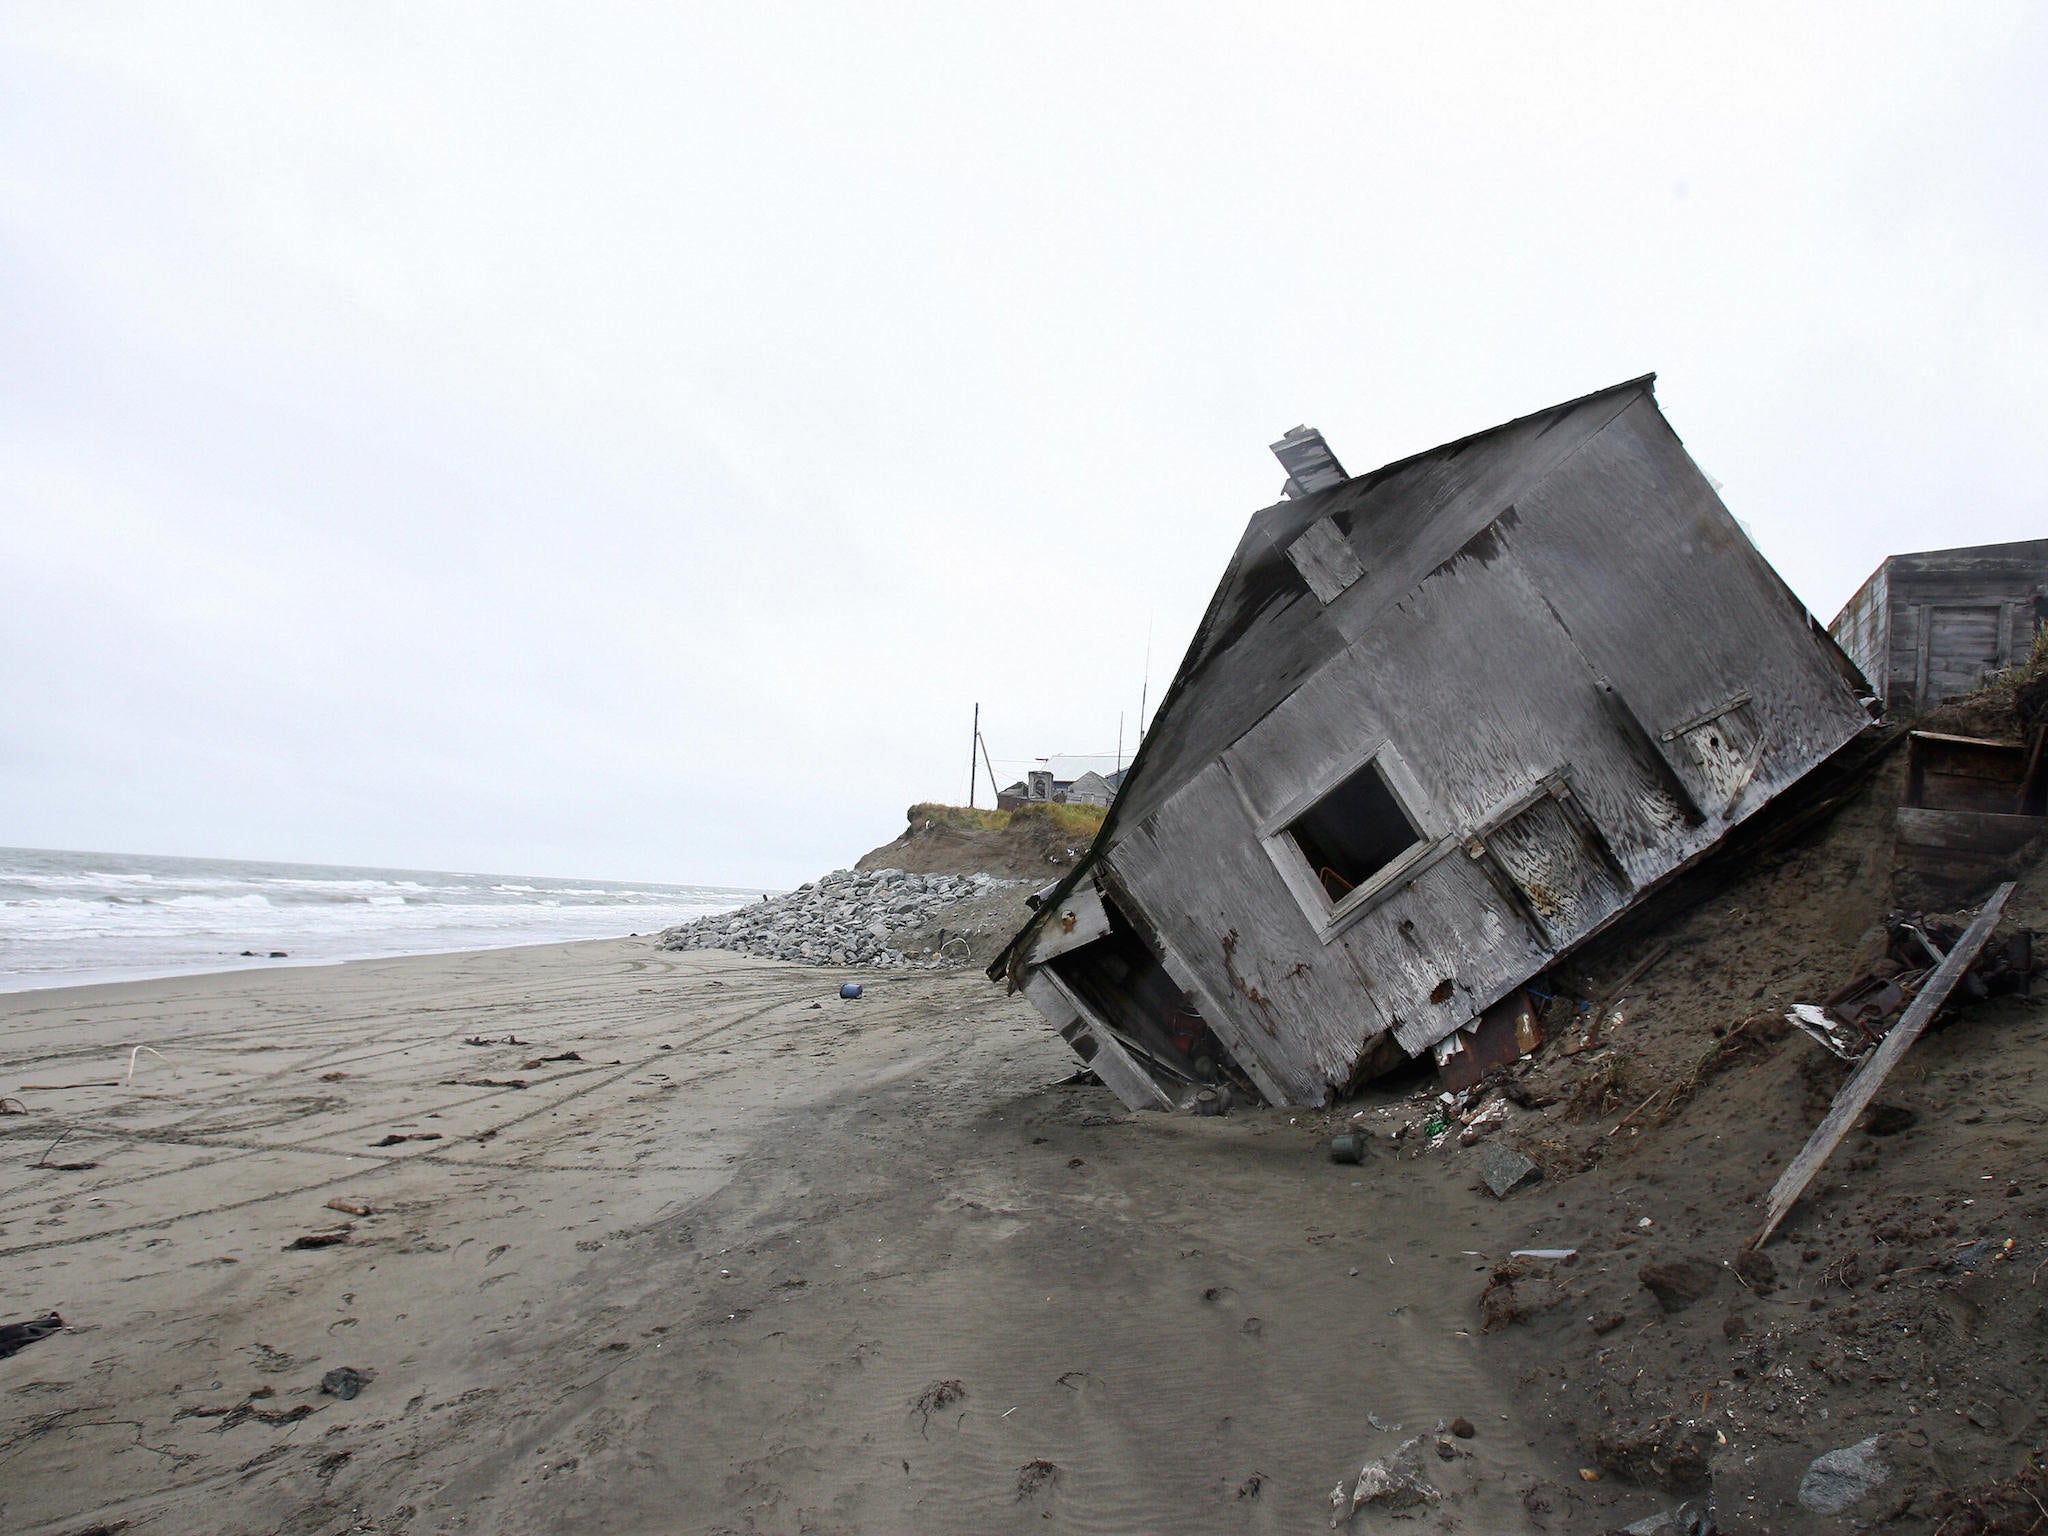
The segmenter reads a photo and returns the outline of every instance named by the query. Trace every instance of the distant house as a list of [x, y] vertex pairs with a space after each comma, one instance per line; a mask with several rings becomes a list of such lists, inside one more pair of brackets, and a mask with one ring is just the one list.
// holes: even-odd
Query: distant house
[[1124, 777], [1125, 769], [1106, 776], [1089, 770], [1073, 780], [1056, 779], [1049, 770], [1033, 770], [1026, 778], [998, 791], [998, 809], [1013, 810], [1032, 803], [1073, 803], [1107, 807], [1113, 802]]
[[1659, 410], [1647, 376], [1351, 478], [1306, 427], [1274, 446], [1289, 474], [1287, 498], [1252, 518], [1095, 841], [990, 969], [1024, 993], [1127, 1105], [1166, 1109], [1219, 1078], [1273, 1103], [1315, 1104], [1410, 1054], [1458, 1055], [1486, 1014], [1869, 727], [1853, 667], [1750, 543]]
[[1108, 777], [1092, 771], [1083, 773], [1068, 786], [1064, 798], [1067, 803], [1106, 807], [1111, 804], [1115, 796], [1115, 789]]
[[1916, 713], [1975, 690], [1989, 674], [2023, 658], [2048, 615], [2048, 539], [1893, 555], [1887, 558], [1837, 615], [1829, 629], [1890, 709]]

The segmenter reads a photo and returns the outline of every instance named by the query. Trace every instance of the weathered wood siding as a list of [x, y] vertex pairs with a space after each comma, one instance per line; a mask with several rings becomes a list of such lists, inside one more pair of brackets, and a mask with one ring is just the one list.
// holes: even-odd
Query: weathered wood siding
[[1881, 700], [1888, 696], [1890, 658], [1889, 561], [1870, 576], [1828, 627], [1830, 632], [1853, 661]]
[[1807, 613], [1745, 536], [1652, 402], [1640, 399], [1518, 504], [1522, 524], [1514, 547], [1596, 671], [1610, 682], [1656, 740], [1746, 694], [1741, 710], [1762, 749], [1753, 774], [1732, 806], [1714, 805], [1716, 773], [1691, 753], [1666, 749], [1666, 758], [1712, 820], [1737, 821], [1806, 772], [1868, 724], [1868, 717], [1813, 634]]
[[[1208, 1021], [1240, 1061], [1249, 1056], [1297, 1102], [1320, 1102], [1383, 1030], [1415, 1052], [1460, 1027], [1862, 729], [1868, 719], [1811, 631], [1806, 615], [1741, 533], [1648, 400], [1625, 410], [1393, 601], [1354, 582], [1324, 612], [1347, 643], [1168, 799], [1110, 841], [1101, 857], [1215, 1003]], [[1283, 875], [1273, 843], [1293, 815], [1386, 747], [1398, 758], [1428, 850], [1397, 882], [1355, 913], [1317, 911]]]

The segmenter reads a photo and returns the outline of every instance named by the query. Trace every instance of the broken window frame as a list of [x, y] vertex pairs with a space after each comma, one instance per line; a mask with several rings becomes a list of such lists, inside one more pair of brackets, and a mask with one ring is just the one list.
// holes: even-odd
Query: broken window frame
[[[1260, 827], [1260, 842], [1320, 938], [1327, 943], [1443, 851], [1445, 834], [1432, 802], [1391, 743], [1383, 741], [1340, 764], [1318, 781], [1311, 791], [1296, 797]], [[1333, 899], [1292, 833], [1292, 827], [1357, 774], [1369, 768], [1376, 768], [1386, 789], [1415, 832], [1415, 841], [1340, 899]]]

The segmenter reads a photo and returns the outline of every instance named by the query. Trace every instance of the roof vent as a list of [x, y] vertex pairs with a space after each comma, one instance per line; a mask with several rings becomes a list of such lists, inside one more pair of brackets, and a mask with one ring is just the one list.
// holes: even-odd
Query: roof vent
[[1282, 492], [1291, 500], [1342, 484], [1348, 476], [1318, 430], [1298, 425], [1271, 446], [1271, 450], [1290, 476]]

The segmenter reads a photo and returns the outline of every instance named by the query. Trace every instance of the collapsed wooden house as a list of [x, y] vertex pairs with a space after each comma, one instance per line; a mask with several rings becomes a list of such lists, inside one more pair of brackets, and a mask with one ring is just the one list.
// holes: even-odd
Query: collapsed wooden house
[[1886, 559], [1836, 616], [1829, 629], [1892, 711], [1920, 712], [1975, 690], [1989, 674], [2024, 659], [2048, 614], [2048, 539], [1893, 555]]
[[1274, 1103], [1313, 1104], [1411, 1053], [1455, 1054], [1480, 1016], [1706, 850], [1871, 724], [1854, 668], [1745, 537], [1661, 414], [1646, 376], [1352, 478], [1306, 428], [1274, 445], [1289, 471], [1288, 498], [1253, 517], [1092, 849], [1038, 907], [989, 972], [1021, 990], [1131, 1107], [1172, 1108], [1212, 1081], [1232, 1081]]

